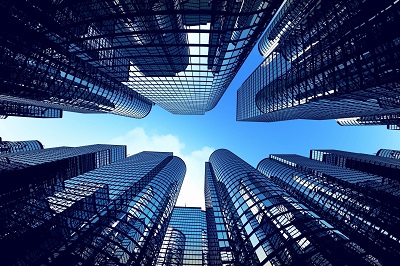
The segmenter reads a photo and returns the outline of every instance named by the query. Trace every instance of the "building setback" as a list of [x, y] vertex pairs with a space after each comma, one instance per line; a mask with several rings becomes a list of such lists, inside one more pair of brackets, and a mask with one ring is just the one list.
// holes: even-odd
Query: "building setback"
[[399, 65], [400, 32], [392, 30], [400, 21], [399, 1], [390, 0], [377, 2], [372, 0], [360, 1], [324, 0], [320, 1], [312, 0], [287, 0], [283, 4], [267, 28], [259, 43], [259, 51], [265, 58], [264, 62], [254, 71], [238, 90], [237, 112], [237, 121], [263, 121], [268, 122], [297, 119], [338, 119], [340, 125], [387, 125], [391, 129], [397, 129], [399, 125], [400, 106], [399, 101], [400, 94]]
[[0, 6], [2, 22], [14, 25], [1, 30], [0, 48], [1, 52], [0, 78], [2, 85], [0, 92], [0, 114], [3, 118], [7, 116], [46, 117], [62, 117], [62, 110], [85, 113], [109, 113], [138, 118], [144, 117], [150, 112], [153, 102], [174, 114], [202, 114], [214, 108], [283, 0], [261, 0], [251, 1], [187, 0], [113, 1], [109, 0], [55, 1], [31, 1], [17, 0], [2, 2]]
[[235, 265], [322, 265], [379, 265], [379, 261], [367, 253], [357, 244], [352, 241], [327, 222], [270, 180], [244, 161], [228, 150], [221, 149], [216, 151], [210, 156], [209, 165], [213, 183], [208, 182], [210, 192], [215, 190], [216, 197], [220, 203], [221, 214], [215, 213], [225, 221], [221, 225], [230, 233], [226, 236], [217, 234], [218, 239], [227, 240]]
[[[95, 164], [91, 169], [83, 166], [84, 161], [77, 159], [70, 164], [61, 164], [52, 167], [60, 169], [59, 178], [56, 189], [49, 189], [49, 186], [42, 186], [26, 196], [15, 193], [11, 197], [6, 193], [1, 194], [2, 203], [1, 207], [2, 217], [0, 241], [2, 245], [3, 258], [6, 264], [31, 265], [67, 263], [71, 265], [78, 265], [82, 263], [93, 265], [113, 264], [118, 265], [148, 265], [155, 260], [161, 246], [186, 170], [184, 162], [170, 153], [152, 152], [143, 152], [126, 158], [126, 146], [115, 146], [114, 153], [112, 148], [106, 153], [98, 153], [100, 160], [94, 160]], [[61, 149], [59, 157], [66, 157], [64, 153], [80, 155], [85, 147], [70, 148], [67, 153]], [[71, 165], [86, 168], [77, 175]], [[113, 145], [92, 145], [87, 150]], [[49, 153], [57, 156], [57, 147], [55, 150], [49, 149]], [[31, 187], [39, 180], [37, 178], [31, 182]], [[40, 155], [36, 153], [36, 158], [40, 161]], [[50, 168], [51, 163], [45, 163]], [[9, 169], [7, 173], [14, 171]]]

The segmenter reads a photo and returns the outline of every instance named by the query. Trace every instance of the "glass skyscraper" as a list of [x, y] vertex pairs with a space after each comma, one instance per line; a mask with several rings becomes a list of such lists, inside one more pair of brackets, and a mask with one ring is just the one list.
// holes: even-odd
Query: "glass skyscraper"
[[249, 1], [189, 0], [113, 1], [109, 0], [55, 1], [33, 1], [15, 0], [0, 3], [1, 17], [14, 27], [4, 27], [1, 32], [0, 49], [1, 53], [0, 78], [3, 85], [0, 90], [0, 115], [11, 115], [33, 117], [62, 117], [61, 110], [86, 113], [110, 113], [139, 118], [146, 116], [154, 103], [175, 114], [202, 114], [214, 108], [280, 5], [282, 0], [261, 0]]
[[[400, 258], [400, 235], [398, 229], [400, 222], [400, 214], [398, 206], [392, 202], [398, 202], [400, 187], [400, 182], [360, 171], [363, 167], [356, 170], [346, 168], [350, 163], [343, 159], [343, 155], [347, 155], [347, 161], [351, 158], [367, 159], [367, 154], [364, 158], [359, 154], [355, 154], [339, 151], [312, 151], [311, 153], [312, 159], [292, 154], [270, 155], [270, 157], [261, 161], [257, 167], [258, 170], [276, 184], [283, 188], [289, 193], [311, 208], [319, 215], [347, 235], [353, 240], [386, 265], [389, 265]], [[331, 160], [341, 162], [339, 166], [330, 164]], [[379, 156], [370, 155], [377, 158], [376, 162], [379, 166]], [[324, 156], [324, 162], [316, 161]], [[370, 169], [369, 165], [364, 165], [366, 170]]]
[[400, 110], [399, 99], [400, 32], [394, 29], [400, 22], [399, 1], [351, 0], [347, 1], [337, 0], [306, 0], [285, 0], [267, 28], [259, 43], [259, 51], [265, 57], [264, 61], [238, 89], [237, 121], [262, 121], [269, 122], [296, 119], [339, 119], [338, 124], [357, 124], [361, 125], [376, 124], [388, 125], [390, 129], [398, 129]]
[[205, 166], [205, 208], [175, 206], [186, 170], [185, 162], [169, 152], [142, 152], [126, 158], [126, 146], [99, 144], [73, 148], [63, 147], [0, 154], [0, 177], [2, 181], [0, 188], [0, 239], [2, 262], [6, 265], [172, 265], [177, 266], [200, 265], [389, 265], [400, 258], [400, 234], [398, 229], [400, 222], [400, 208], [392, 202], [399, 202], [400, 183], [396, 178], [369, 171], [375, 167], [397, 168], [396, 151], [381, 149], [377, 156], [330, 150], [310, 150], [310, 158], [289, 154], [273, 155], [261, 161], [256, 169], [228, 150], [220, 149], [213, 152]]
[[[219, 206], [213, 210], [216, 227], [216, 234], [219, 241], [220, 247], [230, 251], [231, 260], [236, 265], [363, 265], [379, 265], [379, 261], [325, 220], [297, 200], [287, 192], [230, 151], [222, 149], [214, 152], [210, 157], [209, 164], [206, 165], [206, 196], [211, 195], [211, 203], [218, 202]], [[226, 241], [227, 248], [220, 244]], [[230, 264], [227, 259], [224, 265]], [[208, 208], [214, 208], [208, 204]], [[209, 246], [210, 252], [213, 247]], [[223, 233], [227, 231], [227, 236]], [[208, 173], [211, 178], [207, 177]]]
[[159, 253], [156, 265], [186, 265], [208, 265], [208, 252], [207, 237], [206, 214], [200, 207], [180, 207], [176, 206], [173, 211], [161, 249]]
[[152, 263], [159, 251], [186, 171], [184, 162], [170, 153], [162, 152], [143, 152], [126, 158], [126, 147], [111, 145], [94, 145], [84, 147], [72, 148], [64, 147], [3, 155], [4, 161], [14, 167], [7, 167], [0, 173], [2, 180], [20, 178], [11, 184], [3, 180], [1, 195], [1, 230], [0, 239], [2, 256], [4, 264], [33, 265], [66, 263], [70, 265], [79, 265], [83, 263], [93, 265], [105, 264], [122, 265], [147, 265]]

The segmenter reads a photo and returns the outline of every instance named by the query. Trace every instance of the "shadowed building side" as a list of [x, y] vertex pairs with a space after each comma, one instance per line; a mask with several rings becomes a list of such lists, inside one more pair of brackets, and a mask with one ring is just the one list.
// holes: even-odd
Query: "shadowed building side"
[[260, 42], [259, 49], [265, 58], [264, 62], [254, 71], [238, 90], [237, 121], [262, 121], [269, 122], [296, 119], [312, 119], [316, 120], [361, 117], [358, 121], [366, 120], [370, 124], [386, 124], [393, 128], [397, 125], [397, 121], [382, 121], [391, 117], [395, 120], [400, 112], [399, 100], [400, 96], [399, 69], [400, 62], [399, 51], [399, 32], [391, 30], [400, 22], [399, 1], [393, 1], [343, 1], [318, 1], [310, 0], [306, 1], [286, 0], [270, 24]]
[[[186, 170], [184, 162], [170, 153], [152, 152], [142, 152], [65, 181], [63, 189], [52, 193], [44, 193], [42, 197], [35, 199], [42, 209], [47, 208], [47, 214], [35, 217], [37, 221], [28, 233], [22, 234], [13, 241], [25, 243], [18, 248], [10, 248], [9, 258], [11, 262], [19, 264], [58, 264], [66, 262], [78, 265], [83, 263], [92, 264], [143, 265], [151, 264], [159, 252]], [[32, 207], [33, 211], [40, 208]], [[9, 240], [7, 243], [14, 243]]]
[[[386, 265], [391, 265], [391, 262], [397, 260], [400, 254], [399, 249], [400, 247], [398, 225], [400, 221], [400, 213], [398, 208], [393, 208], [393, 204], [383, 202], [379, 199], [375, 198], [366, 189], [362, 192], [353, 189], [354, 187], [344, 182], [337, 182], [329, 176], [332, 172], [328, 173], [315, 168], [311, 171], [311, 167], [306, 165], [308, 161], [302, 160], [292, 160], [293, 156], [283, 155], [270, 155], [270, 158], [264, 159], [258, 164], [257, 169], [270, 180], [276, 184], [308, 206], [319, 215], [348, 236], [354, 241], [360, 245]], [[326, 167], [335, 170], [337, 176], [341, 176], [350, 178], [349, 174], [339, 168], [333, 169], [330, 164]], [[353, 178], [357, 179], [361, 184], [362, 180], [360, 175], [354, 174]], [[365, 174], [367, 178], [372, 176]]]

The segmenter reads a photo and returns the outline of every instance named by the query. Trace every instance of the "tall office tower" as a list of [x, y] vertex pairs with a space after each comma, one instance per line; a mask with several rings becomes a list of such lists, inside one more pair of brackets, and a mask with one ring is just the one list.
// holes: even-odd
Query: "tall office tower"
[[400, 233], [398, 229], [400, 222], [400, 210], [397, 205], [392, 203], [398, 201], [400, 187], [398, 182], [391, 182], [384, 178], [361, 172], [342, 168], [296, 155], [270, 155], [270, 157], [261, 161], [257, 167], [258, 170], [276, 184], [308, 206], [319, 215], [348, 236], [354, 241], [361, 244], [366, 251], [376, 257], [385, 265], [391, 265], [400, 258]]
[[13, 1], [3, 1], [0, 5], [2, 23], [14, 26], [1, 28], [0, 48], [2, 52], [0, 78], [3, 84], [0, 90], [0, 100], [8, 102], [0, 105], [0, 114], [45, 117], [62, 116], [54, 109], [78, 112], [103, 112], [142, 118], [150, 112], [152, 101], [173, 114], [202, 114], [214, 108], [279, 7], [283, 0], [257, 0], [253, 1], [235, 0], [159, 0], [139, 1], [85, 0], [79, 1], [17, 0]]
[[103, 12], [101, 6], [90, 0], [77, 2], [69, 0], [65, 1], [18, 0], [16, 1], [4, 1], [0, 4], [2, 25], [14, 25], [11, 27], [2, 27], [1, 32], [0, 48], [1, 52], [0, 77], [2, 85], [0, 91], [0, 113], [4, 115], [12, 115], [32, 117], [61, 117], [61, 110], [84, 113], [110, 113], [139, 118], [146, 116], [150, 112], [152, 105], [151, 101], [121, 83], [128, 80], [129, 62], [121, 52], [112, 48], [113, 39], [105, 37], [110, 27], [114, 29], [114, 25], [103, 21], [99, 16], [113, 16], [112, 7], [108, 12]]
[[[113, 145], [90, 145], [76, 148], [66, 147], [53, 148], [11, 153], [0, 154], [0, 177], [1, 181], [0, 192], [0, 243], [4, 254], [3, 258], [13, 259], [12, 253], [17, 258], [15, 254], [21, 251], [18, 247], [23, 246], [24, 241], [30, 241], [30, 235], [40, 230], [43, 221], [52, 217], [46, 197], [64, 189], [64, 181], [97, 168], [111, 163], [126, 157], [126, 147]], [[44, 238], [49, 232], [41, 231]], [[11, 251], [4, 247], [10, 247]], [[11, 248], [15, 248], [14, 252]]]
[[396, 159], [400, 159], [400, 151], [398, 150], [381, 149], [377, 152], [377, 154], [375, 155], [382, 157], [392, 158]]
[[269, 25], [259, 43], [259, 51], [265, 57], [264, 61], [238, 89], [237, 120], [244, 121], [264, 121], [268, 122], [295, 119], [311, 119], [362, 118], [358, 120], [378, 120], [380, 124], [394, 125], [388, 117], [397, 118], [400, 114], [400, 82], [399, 78], [400, 54], [400, 31], [392, 31], [400, 21], [400, 1], [390, 0], [377, 1], [371, 0], [321, 0], [286, 0]]
[[25, 151], [36, 150], [44, 149], [42, 143], [36, 140], [24, 141], [3, 141], [1, 137], [0, 138], [0, 154], [21, 152]]
[[[333, 150], [310, 150], [310, 158], [316, 160], [329, 164], [351, 169], [358, 170], [363, 172], [380, 176], [386, 178], [390, 180], [395, 180], [400, 181], [400, 160], [393, 158], [372, 155], [366, 154], [355, 153], [343, 151]], [[396, 153], [391, 153], [394, 155]], [[381, 150], [377, 152], [379, 153]]]
[[[70, 179], [64, 182], [64, 189], [55, 193], [47, 193], [44, 197], [35, 199], [45, 215], [36, 215], [35, 222], [30, 224], [29, 231], [14, 233], [15, 237], [11, 238], [6, 233], [1, 239], [7, 244], [5, 250], [11, 263], [22, 265], [27, 264], [52, 264], [57, 265], [65, 263], [72, 265], [149, 265], [154, 262], [161, 246], [186, 170], [184, 162], [170, 153], [162, 152], [142, 152]], [[30, 207], [35, 211], [40, 208]]]
[[208, 265], [208, 252], [207, 237], [206, 214], [200, 207], [178, 207], [176, 206], [173, 211], [163, 242], [161, 249], [158, 256], [156, 265]]
[[370, 255], [366, 254], [362, 248], [333, 227], [270, 180], [230, 151], [221, 149], [214, 152], [210, 157], [210, 173], [214, 182], [207, 184], [214, 190], [220, 204], [221, 214], [217, 213], [221, 218], [229, 233], [227, 238], [237, 265], [352, 265], [379, 265], [379, 261]]

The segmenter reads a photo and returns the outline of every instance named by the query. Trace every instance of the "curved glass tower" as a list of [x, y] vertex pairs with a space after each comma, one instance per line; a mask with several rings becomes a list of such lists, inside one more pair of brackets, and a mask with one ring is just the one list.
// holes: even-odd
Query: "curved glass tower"
[[349, 239], [312, 211], [270, 180], [265, 178], [262, 174], [231, 152], [227, 150], [222, 149], [216, 151], [211, 155], [209, 160], [215, 179], [214, 188], [221, 204], [221, 216], [225, 222], [229, 233], [227, 239], [233, 251], [236, 263], [240, 265], [290, 265], [322, 265], [326, 264], [337, 265], [349, 264], [360, 265], [373, 265], [378, 263], [376, 259], [365, 253], [363, 249]]
[[303, 157], [295, 155], [270, 155], [270, 158], [263, 159], [256, 168], [270, 180], [311, 208], [319, 215], [347, 235], [354, 241], [387, 265], [399, 258], [400, 242], [400, 235], [397, 228], [400, 221], [400, 215], [399, 208], [391, 203], [397, 198], [391, 192], [399, 191], [399, 185], [384, 181], [379, 177], [357, 171], [345, 169], [339, 167], [326, 164]]
[[36, 140], [24, 141], [3, 141], [0, 137], [0, 154], [22, 152], [24, 151], [37, 150], [43, 149], [43, 146], [41, 142]]
[[399, 2], [392, 0], [377, 2], [373, 0], [362, 1], [324, 0], [320, 1], [312, 0], [286, 0], [282, 5], [266, 30], [259, 44], [259, 49], [265, 60], [238, 89], [237, 121], [263, 121], [267, 122], [296, 119], [320, 119], [355, 118], [362, 124], [375, 124], [397, 125], [400, 112], [399, 70], [400, 60], [399, 53], [400, 33], [392, 30], [400, 22]]

